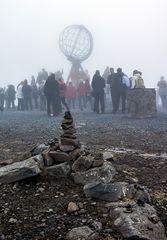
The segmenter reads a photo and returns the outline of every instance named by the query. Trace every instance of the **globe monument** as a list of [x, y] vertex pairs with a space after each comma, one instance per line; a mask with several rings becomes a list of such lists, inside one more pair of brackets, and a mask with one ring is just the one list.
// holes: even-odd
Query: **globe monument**
[[71, 80], [75, 86], [77, 86], [79, 82], [79, 80], [83, 77], [84, 71], [81, 64], [84, 61], [91, 55], [93, 48], [93, 40], [92, 36], [90, 32], [85, 26], [81, 25], [70, 25], [64, 29], [60, 35], [59, 40], [59, 47], [62, 52], [72, 64], [67, 80], [67, 84]]

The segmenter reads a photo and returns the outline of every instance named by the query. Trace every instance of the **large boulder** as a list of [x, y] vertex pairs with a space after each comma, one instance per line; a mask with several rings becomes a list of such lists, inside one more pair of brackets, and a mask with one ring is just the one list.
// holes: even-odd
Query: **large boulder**
[[72, 177], [73, 177], [75, 183], [79, 184], [83, 184], [84, 185], [90, 183], [96, 182], [109, 183], [112, 181], [114, 176], [115, 176], [116, 172], [115, 168], [113, 167], [111, 163], [105, 162], [104, 163], [101, 167], [99, 167], [93, 168], [83, 172], [80, 172], [72, 173]]
[[150, 196], [146, 188], [139, 185], [133, 184], [129, 184], [125, 182], [118, 182], [106, 184], [98, 182], [94, 183], [90, 183], [84, 186], [84, 191], [86, 196], [90, 198], [97, 199], [109, 202], [114, 202], [125, 199], [131, 199], [135, 200], [138, 204], [142, 206], [143, 205], [146, 203], [150, 203]]
[[162, 223], [158, 217], [157, 214], [156, 210], [151, 206], [148, 204], [143, 205], [145, 206], [140, 206], [134, 202], [130, 202], [124, 203], [126, 202], [114, 203], [110, 204], [110, 216], [113, 222], [115, 228], [121, 233], [122, 237], [127, 239], [156, 240], [167, 240], [166, 234], [165, 233], [165, 229]]
[[122, 199], [126, 196], [128, 185], [127, 183], [122, 182], [118, 182], [109, 184], [105, 184], [98, 182], [94, 183], [90, 183], [84, 186], [84, 192], [86, 196], [90, 198], [95, 199], [111, 202], [118, 201]]
[[89, 227], [85, 226], [82, 227], [74, 228], [69, 232], [68, 232], [66, 237], [67, 239], [68, 240], [80, 240], [78, 239], [83, 240], [96, 240], [100, 237], [99, 236], [96, 232], [92, 231]]
[[61, 164], [51, 166], [46, 168], [47, 171], [49, 175], [59, 178], [64, 177], [69, 177], [69, 176], [71, 172], [71, 166], [66, 162]]
[[39, 162], [33, 158], [32, 158], [25, 160], [21, 162], [17, 162], [10, 165], [6, 166], [0, 168], [0, 183], [5, 183], [5, 184], [14, 182], [22, 180], [28, 178], [38, 175], [41, 171], [39, 164]]

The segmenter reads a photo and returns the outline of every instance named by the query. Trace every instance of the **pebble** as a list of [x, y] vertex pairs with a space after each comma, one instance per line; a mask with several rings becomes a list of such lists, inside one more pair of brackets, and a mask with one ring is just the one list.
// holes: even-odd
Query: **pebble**
[[17, 223], [17, 219], [13, 218], [10, 218], [9, 221], [9, 223]]

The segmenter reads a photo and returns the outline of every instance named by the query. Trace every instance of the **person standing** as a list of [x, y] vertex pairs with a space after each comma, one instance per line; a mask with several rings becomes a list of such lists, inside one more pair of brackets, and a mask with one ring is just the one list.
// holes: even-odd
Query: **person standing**
[[69, 110], [69, 108], [66, 102], [66, 98], [65, 100], [66, 96], [66, 89], [67, 87], [65, 83], [62, 78], [59, 78], [58, 80], [59, 86], [59, 90], [60, 104], [60, 112], [62, 112], [62, 106], [63, 104], [68, 112]]
[[23, 87], [23, 80], [17, 87], [17, 95], [18, 103], [17, 110], [20, 111], [24, 111], [24, 98], [22, 89]]
[[115, 75], [112, 82], [112, 87], [113, 103], [113, 113], [117, 113], [119, 111], [120, 101], [121, 96], [122, 92], [122, 82], [124, 74], [123, 73], [121, 68], [118, 68], [116, 73], [115, 74]]
[[94, 104], [94, 110], [98, 115], [99, 111], [99, 103], [100, 105], [102, 114], [103, 113], [105, 113], [104, 95], [105, 82], [104, 78], [101, 77], [100, 72], [101, 71], [97, 70], [94, 75], [92, 81], [91, 85], [93, 90], [93, 95], [95, 99]]
[[127, 91], [130, 87], [130, 81], [127, 75], [125, 73], [122, 78], [122, 84], [121, 93], [122, 107], [122, 113], [125, 113], [126, 107], [127, 92]]
[[75, 108], [76, 94], [76, 88], [71, 81], [70, 83], [69, 81], [69, 85], [68, 85], [66, 90], [66, 94], [68, 105], [70, 109], [73, 108], [74, 109]]
[[46, 109], [46, 97], [44, 93], [44, 89], [45, 81], [44, 79], [39, 85], [38, 92], [39, 90], [39, 95], [40, 109], [41, 111], [45, 111]]
[[0, 110], [2, 113], [4, 109], [5, 97], [5, 92], [3, 88], [0, 88]]
[[91, 110], [93, 110], [92, 95], [91, 96], [92, 91], [90, 83], [90, 79], [88, 77], [85, 81], [86, 92], [85, 101], [85, 106], [87, 107], [88, 102], [89, 102]]
[[23, 83], [22, 92], [23, 92], [24, 102], [24, 109], [26, 110], [30, 110], [34, 109], [32, 107], [32, 88], [28, 83], [27, 79], [25, 79]]
[[34, 109], [38, 109], [39, 106], [38, 101], [39, 93], [38, 88], [36, 83], [35, 78], [36, 77], [32, 76], [31, 81], [32, 94], [33, 106], [36, 108]]
[[78, 98], [79, 108], [82, 112], [83, 110], [86, 106], [86, 87], [85, 82], [81, 79], [77, 89], [78, 94]]
[[159, 95], [161, 99], [162, 106], [163, 108], [167, 108], [167, 82], [164, 78], [163, 75], [160, 79], [160, 80], [157, 85], [159, 89]]
[[46, 97], [47, 101], [47, 114], [48, 116], [52, 116], [53, 113], [53, 116], [57, 116], [59, 113], [59, 85], [58, 81], [55, 80], [55, 75], [53, 74], [51, 74], [46, 81], [46, 82], [44, 86], [44, 93]]
[[115, 75], [114, 68], [110, 68], [110, 74], [107, 79], [107, 84], [111, 85], [110, 86], [110, 90], [112, 105], [113, 109], [114, 109], [115, 97], [115, 93], [113, 89], [113, 83]]
[[6, 91], [6, 98], [7, 108], [9, 109], [13, 108], [11, 109], [15, 109], [15, 99], [16, 93], [14, 85], [8, 85], [8, 87]]

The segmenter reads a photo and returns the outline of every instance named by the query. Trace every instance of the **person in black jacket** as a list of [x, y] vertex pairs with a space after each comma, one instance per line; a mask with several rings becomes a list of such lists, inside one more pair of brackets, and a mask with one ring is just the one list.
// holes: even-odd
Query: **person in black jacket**
[[98, 115], [99, 111], [99, 102], [101, 106], [101, 112], [103, 113], [105, 112], [104, 95], [105, 82], [104, 77], [103, 79], [100, 75], [100, 71], [98, 70], [97, 70], [94, 75], [92, 81], [92, 82], [93, 96], [95, 101], [94, 102], [94, 110]]
[[48, 116], [52, 116], [53, 113], [53, 116], [57, 116], [58, 115], [60, 110], [58, 105], [59, 103], [59, 85], [57, 81], [55, 79], [55, 74], [51, 74], [46, 81], [46, 82], [44, 86], [44, 93], [46, 97], [47, 101], [47, 112]]
[[120, 103], [120, 99], [122, 94], [122, 89], [123, 85], [122, 82], [124, 74], [125, 73], [123, 73], [121, 68], [118, 68], [117, 70], [117, 74], [116, 72], [112, 82], [112, 87], [113, 103], [113, 113], [114, 113], [118, 112]]

